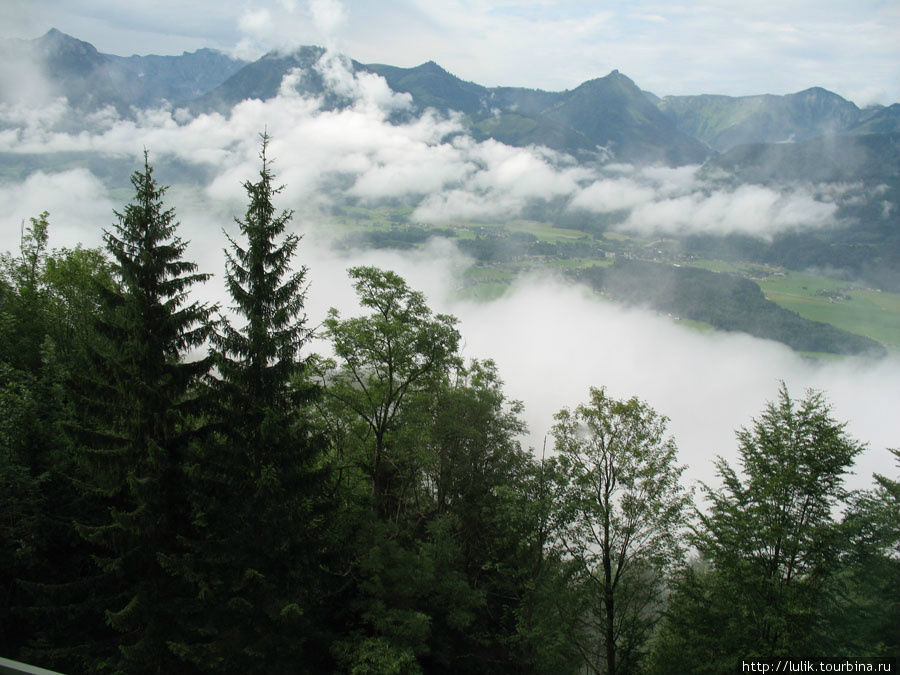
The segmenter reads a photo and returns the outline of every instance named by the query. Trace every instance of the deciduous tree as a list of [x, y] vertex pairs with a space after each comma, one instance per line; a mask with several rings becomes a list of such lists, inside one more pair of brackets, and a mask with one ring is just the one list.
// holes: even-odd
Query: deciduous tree
[[[823, 643], [830, 644], [827, 606], [830, 585], [840, 568], [839, 557], [846, 544], [836, 514], [846, 498], [842, 480], [863, 446], [845, 434], [845, 425], [836, 421], [822, 393], [810, 391], [802, 401], [794, 401], [783, 384], [776, 402], [770, 402], [749, 427], [737, 431], [740, 473], [721, 457], [716, 463], [722, 487], [705, 489], [710, 509], [701, 515], [695, 543], [705, 563], [706, 571], [689, 571], [676, 594], [659, 643], [657, 669], [663, 672], [685, 671], [720, 672], [733, 668], [740, 658], [786, 656], [799, 657], [822, 655]], [[682, 654], [677, 665], [667, 654]]]
[[331, 340], [341, 365], [328, 376], [327, 394], [355, 418], [354, 427], [358, 429], [355, 455], [346, 458], [367, 476], [376, 509], [382, 518], [397, 517], [403, 512], [414, 484], [421, 479], [425, 461], [414, 456], [415, 449], [395, 441], [391, 433], [398, 430], [403, 412], [414, 398], [437, 380], [447, 377], [449, 369], [459, 364], [457, 351], [460, 338], [454, 317], [432, 313], [421, 293], [413, 290], [395, 273], [372, 267], [356, 267], [349, 270], [361, 305], [372, 312], [367, 316], [342, 319], [333, 308], [325, 322], [326, 334]]
[[569, 560], [582, 603], [569, 611], [578, 612], [579, 623], [575, 639], [587, 668], [596, 673], [634, 672], [638, 667], [661, 611], [660, 599], [667, 576], [681, 559], [690, 496], [678, 482], [684, 467], [677, 466], [675, 442], [664, 434], [667, 420], [638, 399], [615, 400], [602, 389], [591, 388], [589, 402], [571, 411], [566, 408], [557, 414], [553, 433], [557, 455], [554, 464], [556, 498], [555, 513], [557, 545]]

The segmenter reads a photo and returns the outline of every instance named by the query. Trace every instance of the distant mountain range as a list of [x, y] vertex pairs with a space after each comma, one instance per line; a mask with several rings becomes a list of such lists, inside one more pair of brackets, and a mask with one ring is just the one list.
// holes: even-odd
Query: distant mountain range
[[[592, 158], [607, 155], [638, 162], [663, 162], [671, 164], [699, 163], [709, 155], [709, 149], [677, 128], [628, 78], [616, 71], [603, 78], [591, 80], [570, 91], [556, 92], [504, 87], [489, 88], [459, 79], [431, 61], [412, 68], [348, 61], [353, 71], [374, 73], [383, 77], [392, 91], [410, 94], [417, 111], [433, 108], [445, 113], [452, 111], [463, 112], [471, 134], [478, 139], [492, 138], [511, 145], [542, 145], [578, 156]], [[321, 76], [313, 67], [325, 52], [321, 47], [302, 47], [290, 54], [270, 53], [244, 67], [206, 94], [189, 103], [194, 112], [226, 111], [246, 98], [268, 99], [277, 95], [283, 76], [296, 67], [304, 73], [299, 85], [302, 93], [319, 96], [327, 93]], [[338, 107], [344, 103], [337, 97], [326, 98], [325, 106]]]
[[781, 96], [768, 95], [737, 97], [711, 95], [689, 96], [669, 96], [658, 100], [657, 105], [676, 125], [683, 132], [705, 143], [714, 150], [724, 152], [736, 146], [749, 143], [773, 143], [801, 141], [820, 136], [851, 133], [888, 133], [900, 131], [900, 103], [887, 108], [879, 106], [863, 109], [835, 94], [819, 87], [815, 87], [797, 93]]
[[[172, 103], [191, 100], [205, 93], [245, 66], [245, 62], [211, 49], [202, 49], [179, 56], [136, 56], [124, 57], [100, 53], [94, 46], [51, 28], [44, 36], [34, 40], [0, 39], [0, 101], [34, 103], [49, 97], [65, 96], [73, 107], [85, 111], [93, 111], [112, 104], [121, 114], [129, 114], [131, 107], [144, 108], [159, 105], [165, 101]], [[48, 92], [35, 85], [36, 75], [51, 86]]]
[[[862, 109], [833, 93], [817, 87], [785, 96], [770, 95], [735, 97], [711, 95], [658, 97], [642, 90], [618, 70], [562, 92], [506, 87], [486, 87], [459, 79], [431, 61], [412, 68], [348, 61], [352, 71], [380, 74], [393, 91], [409, 93], [418, 112], [427, 108], [462, 113], [471, 134], [478, 139], [492, 138], [514, 146], [543, 145], [585, 160], [612, 158], [635, 163], [696, 164], [722, 153], [721, 165], [737, 165], [760, 150], [743, 149], [729, 161], [728, 152], [745, 145], [802, 141], [826, 135], [900, 134], [900, 104]], [[225, 112], [246, 98], [268, 99], [276, 96], [285, 73], [297, 68], [302, 72], [298, 87], [305, 94], [323, 96], [325, 107], [340, 107], [349, 103], [328, 91], [315, 67], [325, 50], [320, 47], [302, 47], [289, 54], [272, 52], [249, 64], [208, 48], [176, 56], [117, 56], [100, 53], [91, 45], [53, 29], [37, 40], [0, 40], [0, 55], [7, 80], [15, 81], [16, 72], [28, 73], [26, 64], [35, 63], [55, 95], [64, 95], [75, 108], [92, 111], [111, 104], [121, 113], [166, 102], [198, 112]], [[22, 99], [28, 84], [16, 87], [4, 82], [0, 100]], [[858, 164], [865, 164], [870, 147], [863, 143]], [[827, 175], [836, 167], [817, 167]], [[879, 167], [886, 158], [877, 157]]]

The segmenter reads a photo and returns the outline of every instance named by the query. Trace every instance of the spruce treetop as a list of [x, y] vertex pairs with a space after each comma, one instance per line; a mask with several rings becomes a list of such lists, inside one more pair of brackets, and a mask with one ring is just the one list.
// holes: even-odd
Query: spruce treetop
[[279, 240], [294, 213], [288, 210], [276, 211], [272, 198], [283, 190], [283, 186], [275, 186], [271, 160], [267, 155], [270, 136], [265, 132], [260, 135], [261, 144], [260, 157], [262, 164], [257, 181], [246, 181], [242, 184], [250, 200], [244, 217], [235, 221], [246, 242], [242, 245], [225, 233], [231, 248], [225, 250], [227, 287], [234, 302], [233, 310], [247, 320], [243, 327], [234, 328], [226, 324], [222, 335], [217, 337], [216, 346], [222, 355], [235, 363], [240, 362], [260, 372], [281, 362], [290, 363], [295, 361], [298, 352], [309, 336], [303, 309], [305, 303], [307, 267], [301, 266], [291, 273], [293, 258], [300, 240], [299, 236], [292, 233]]

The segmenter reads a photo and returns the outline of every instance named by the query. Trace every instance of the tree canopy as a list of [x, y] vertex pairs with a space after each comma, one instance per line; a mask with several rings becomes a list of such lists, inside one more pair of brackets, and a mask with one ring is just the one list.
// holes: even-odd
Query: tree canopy
[[[173, 672], [542, 673], [730, 672], [741, 659], [780, 656], [892, 657], [900, 647], [900, 521], [898, 477], [879, 471], [869, 489], [847, 492], [842, 482], [862, 447], [834, 417], [823, 391], [795, 400], [785, 387], [737, 437], [738, 464], [715, 460], [720, 486], [702, 488], [706, 503], [693, 507], [665, 416], [636, 397], [617, 399], [598, 385], [581, 405], [557, 413], [550, 448], [523, 449], [523, 404], [508, 397], [495, 362], [465, 359], [457, 318], [432, 311], [425, 296], [394, 271], [364, 265], [347, 271], [361, 310], [351, 317], [332, 309], [315, 332], [305, 313], [308, 272], [291, 210], [278, 210], [271, 138], [260, 136], [259, 172], [243, 184], [247, 206], [225, 236], [224, 271], [230, 311], [222, 313], [192, 297], [209, 276], [186, 258], [187, 246], [148, 159], [132, 176], [133, 195], [104, 236], [104, 249], [53, 249], [50, 213], [23, 222], [19, 252], [0, 255], [0, 654], [64, 672], [107, 673]], [[327, 358], [311, 353], [315, 334], [329, 341]]]

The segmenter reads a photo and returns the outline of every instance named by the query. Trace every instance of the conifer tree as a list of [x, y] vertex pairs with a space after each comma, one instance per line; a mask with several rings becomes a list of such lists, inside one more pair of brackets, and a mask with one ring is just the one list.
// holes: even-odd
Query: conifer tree
[[318, 443], [304, 419], [303, 409], [316, 393], [305, 377], [306, 364], [299, 352], [310, 336], [304, 313], [306, 267], [291, 268], [300, 238], [294, 234], [283, 235], [292, 214], [288, 211], [276, 212], [272, 199], [283, 188], [275, 186], [268, 153], [269, 135], [261, 134], [261, 167], [258, 180], [243, 183], [250, 201], [243, 219], [236, 219], [241, 238], [228, 237], [231, 250], [226, 250], [226, 281], [238, 326], [224, 319], [213, 337], [213, 357], [219, 377], [212, 382], [217, 407], [212, 414], [217, 430], [199, 467], [196, 519], [204, 524], [194, 561], [186, 560], [184, 577], [195, 581], [207, 607], [204, 624], [198, 627], [204, 638], [178, 645], [178, 649], [200, 668], [216, 672], [299, 672], [317, 669], [317, 657], [328, 654], [326, 648], [310, 649], [309, 640], [319, 626], [313, 620], [316, 608], [322, 470]]
[[189, 445], [198, 433], [192, 417], [197, 405], [196, 383], [209, 369], [208, 359], [185, 360], [186, 352], [203, 344], [209, 333], [210, 307], [188, 300], [189, 289], [210, 275], [196, 273], [197, 265], [182, 258], [187, 244], [178, 236], [174, 210], [163, 207], [164, 188], [157, 184], [145, 150], [144, 167], [130, 177], [136, 194], [104, 237], [117, 285], [102, 289], [103, 305], [97, 321], [91, 368], [79, 384], [78, 417], [72, 428], [83, 467], [82, 488], [96, 507], [83, 515], [77, 529], [86, 540], [98, 547], [98, 562], [107, 579], [105, 595], [94, 600], [103, 605], [108, 625], [118, 633], [118, 646], [99, 667], [117, 672], [184, 672], [168, 644], [178, 638], [183, 616], [190, 613], [188, 590], [170, 568], [191, 528], [184, 473]]
[[245, 323], [237, 329], [226, 321], [214, 338], [216, 365], [221, 375], [220, 385], [228, 410], [240, 413], [240, 420], [229, 428], [229, 434], [239, 436], [249, 456], [254, 479], [259, 481], [265, 466], [280, 465], [292, 459], [284, 455], [283, 443], [295, 447], [297, 442], [283, 425], [299, 405], [309, 399], [313, 389], [297, 385], [306, 367], [298, 353], [310, 336], [303, 310], [305, 302], [307, 269], [303, 265], [292, 272], [291, 267], [300, 238], [291, 233], [278, 242], [293, 214], [289, 210], [277, 214], [272, 200], [283, 188], [274, 186], [271, 162], [266, 155], [270, 137], [265, 132], [261, 136], [261, 167], [257, 183], [246, 181], [243, 186], [250, 199], [244, 219], [236, 222], [246, 243], [242, 246], [226, 234], [232, 251], [225, 250], [227, 289], [235, 304], [233, 308]]

